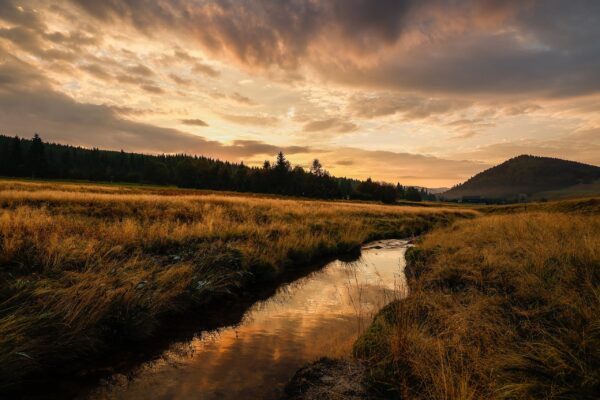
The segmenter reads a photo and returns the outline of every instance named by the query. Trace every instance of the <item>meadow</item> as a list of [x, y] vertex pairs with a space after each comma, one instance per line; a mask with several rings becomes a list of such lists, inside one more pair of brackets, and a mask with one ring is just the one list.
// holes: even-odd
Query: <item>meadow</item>
[[354, 355], [368, 363], [366, 380], [371, 389], [388, 398], [463, 400], [470, 399], [597, 399], [600, 392], [600, 211], [598, 198], [559, 202], [484, 208], [489, 214], [470, 221], [460, 221], [427, 234], [407, 254], [407, 275], [411, 292], [406, 299], [389, 304], [378, 315], [369, 329], [355, 344]]
[[330, 257], [358, 251], [361, 244], [374, 239], [411, 237], [459, 219], [476, 217], [479, 212], [458, 207], [380, 205], [372, 203], [331, 202], [151, 187], [8, 180], [0, 180], [0, 388], [5, 389], [22, 383], [33, 373], [53, 370], [68, 373], [84, 366], [88, 357], [117, 348], [119, 343], [145, 340], [152, 337], [164, 318], [196, 307], [200, 316], [202, 307], [215, 298], [241, 296], [243, 292], [267, 285], [285, 272], [321, 262]]

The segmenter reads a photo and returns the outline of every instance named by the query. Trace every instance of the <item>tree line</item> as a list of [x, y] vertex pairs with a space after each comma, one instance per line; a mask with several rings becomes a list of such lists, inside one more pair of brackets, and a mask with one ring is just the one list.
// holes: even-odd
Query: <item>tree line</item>
[[250, 167], [240, 163], [232, 163], [201, 156], [192, 156], [183, 154], [169, 155], [152, 155], [84, 148], [44, 142], [36, 133], [32, 139], [0, 135], [0, 175], [14, 177], [100, 181], [171, 185], [188, 188], [264, 193], [327, 199], [347, 199], [372, 200], [392, 203], [400, 199], [415, 201], [436, 199], [424, 189], [374, 181], [370, 178], [364, 181], [347, 178], [332, 177], [316, 158], [307, 171], [299, 165], [293, 167], [281, 151], [273, 162], [265, 161], [262, 167]]

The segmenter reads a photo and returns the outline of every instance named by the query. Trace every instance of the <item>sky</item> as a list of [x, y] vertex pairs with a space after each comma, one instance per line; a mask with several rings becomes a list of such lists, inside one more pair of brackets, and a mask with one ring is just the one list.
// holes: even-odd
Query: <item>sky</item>
[[90, 147], [150, 153], [188, 153], [259, 165], [282, 150], [293, 165], [308, 166], [315, 157], [334, 175], [430, 187], [450, 187], [495, 164], [521, 154], [557, 157], [600, 165], [600, 1], [592, 0], [443, 0], [66, 0], [60, 1], [0, 0], [0, 134], [30, 137], [37, 132], [46, 141]]

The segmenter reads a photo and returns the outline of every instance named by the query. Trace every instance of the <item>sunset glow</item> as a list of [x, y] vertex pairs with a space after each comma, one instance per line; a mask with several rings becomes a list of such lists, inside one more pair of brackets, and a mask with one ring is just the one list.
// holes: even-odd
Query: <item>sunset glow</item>
[[597, 23], [600, 1], [469, 1], [267, 0], [263, 1], [235, 0], [75, 0], [59, 2], [0, 0], [0, 132], [30, 138], [36, 131], [47, 141], [91, 147], [151, 153], [183, 153], [204, 155], [258, 166], [281, 150], [293, 163], [306, 167], [317, 157], [333, 175], [432, 187], [453, 185], [498, 162], [523, 153], [564, 158], [600, 165], [600, 27]]

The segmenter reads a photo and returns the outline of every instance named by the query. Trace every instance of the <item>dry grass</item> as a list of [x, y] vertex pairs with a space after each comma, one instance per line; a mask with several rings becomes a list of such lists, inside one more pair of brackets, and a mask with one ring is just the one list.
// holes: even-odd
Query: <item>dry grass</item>
[[369, 360], [371, 385], [389, 397], [421, 399], [598, 399], [600, 394], [600, 215], [591, 213], [525, 212], [519, 214], [485, 216], [472, 221], [460, 221], [447, 228], [433, 231], [408, 253], [407, 273], [411, 280], [411, 293], [406, 300], [389, 305], [379, 315], [368, 331], [357, 343], [355, 349], [357, 355]]
[[374, 238], [411, 236], [461, 217], [473, 217], [477, 212], [458, 209], [403, 207], [335, 202], [306, 201], [166, 189], [101, 185], [58, 184], [7, 180], [0, 183], [0, 387], [15, 384], [29, 373], [54, 366], [76, 366], [75, 361], [103, 350], [119, 340], [139, 340], [151, 335], [161, 316], [230, 292], [236, 288], [264, 284], [290, 268], [315, 262], [323, 258], [357, 249], [359, 244]]
[[600, 214], [600, 197], [581, 197], [577, 198], [564, 200], [543, 202], [523, 203], [509, 205], [489, 206], [476, 206], [472, 208], [488, 214], [507, 214], [529, 212], [556, 212], [573, 214], [592, 215], [596, 215]]

